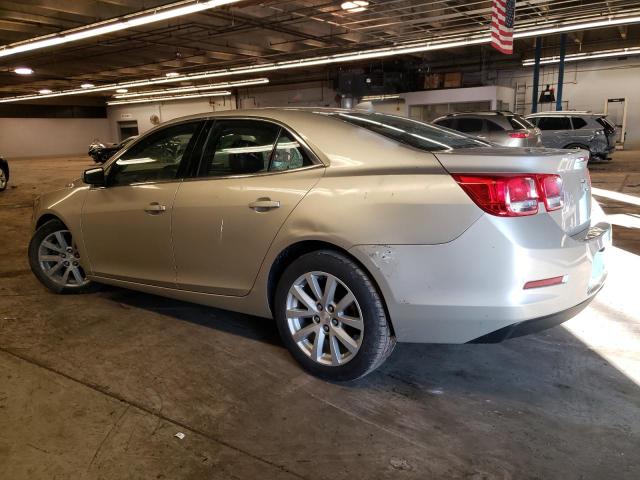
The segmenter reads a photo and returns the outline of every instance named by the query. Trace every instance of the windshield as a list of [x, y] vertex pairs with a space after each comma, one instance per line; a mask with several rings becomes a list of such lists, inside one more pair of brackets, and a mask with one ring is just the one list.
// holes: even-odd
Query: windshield
[[379, 134], [396, 141], [422, 150], [433, 151], [489, 146], [489, 144], [475, 139], [450, 129], [410, 119], [379, 113], [351, 112], [347, 113], [337, 112], [329, 115]]

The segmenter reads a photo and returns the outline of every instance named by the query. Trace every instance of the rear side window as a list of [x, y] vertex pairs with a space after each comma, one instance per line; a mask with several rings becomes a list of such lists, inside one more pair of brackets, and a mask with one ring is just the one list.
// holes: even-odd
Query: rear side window
[[542, 130], [571, 130], [571, 125], [570, 121], [568, 117], [557, 117], [540, 117], [537, 126]]
[[583, 118], [579, 117], [571, 117], [572, 124], [574, 129], [580, 129], [587, 125], [587, 123]]
[[534, 126], [527, 120], [522, 117], [514, 115], [515, 116], [508, 116], [507, 118], [511, 126], [514, 130], [518, 130], [534, 128]]
[[500, 132], [506, 130], [496, 123], [490, 120], [486, 120], [487, 131], [492, 132]]
[[255, 120], [222, 120], [217, 122], [212, 129], [203, 154], [200, 172], [200, 176], [228, 176], [263, 172], [268, 170], [270, 158], [280, 131], [280, 127], [274, 124]]
[[456, 129], [461, 132], [466, 133], [477, 133], [482, 131], [483, 125], [483, 120], [475, 118], [471, 118], [457, 117], [457, 125]]
[[351, 112], [347, 113], [336, 113], [324, 114], [376, 133], [400, 143], [408, 145], [425, 151], [437, 151], [453, 149], [477, 147], [485, 147], [489, 144], [450, 130], [446, 130], [434, 125], [427, 124], [416, 120], [379, 113]]
[[282, 130], [272, 157], [270, 164], [269, 171], [279, 171], [290, 170], [312, 165], [312, 162], [304, 149], [296, 139], [290, 134], [284, 130]]

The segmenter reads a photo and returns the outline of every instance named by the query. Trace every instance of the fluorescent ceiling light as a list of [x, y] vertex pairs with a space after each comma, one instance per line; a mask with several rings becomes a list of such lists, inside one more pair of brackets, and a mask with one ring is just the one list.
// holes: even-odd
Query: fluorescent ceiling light
[[165, 96], [136, 99], [108, 101], [107, 104], [109, 106], [126, 104], [145, 103], [164, 101], [178, 100], [207, 97], [226, 96], [231, 95], [231, 91], [218, 91], [220, 92], [198, 93], [197, 94], [181, 95]]
[[384, 100], [399, 99], [401, 95], [397, 94], [389, 94], [385, 95], [371, 95], [363, 96], [360, 101], [377, 101]]
[[[570, 62], [602, 58], [627, 56], [640, 55], [640, 47], [607, 50], [584, 53], [569, 54], [565, 56], [565, 62]], [[560, 56], [553, 56], [551, 57], [544, 57], [540, 59], [540, 64], [554, 64], [560, 62]], [[527, 59], [522, 62], [523, 66], [531, 66], [535, 65], [535, 59]]]
[[342, 9], [350, 13], [357, 12], [361, 12], [366, 10], [370, 2], [363, 0], [355, 0], [353, 1], [347, 1], [342, 3], [341, 6]]
[[617, 26], [636, 23], [640, 23], [640, 16], [620, 17], [618, 18], [611, 16], [603, 20], [585, 21], [576, 23], [564, 24], [557, 24], [547, 28], [538, 28], [519, 30], [514, 33], [514, 38], [526, 38], [551, 34], [562, 33], [573, 31], [599, 28], [613, 26]]
[[135, 27], [182, 16], [226, 5], [237, 3], [242, 0], [209, 0], [199, 2], [195, 1], [185, 5], [185, 2], [179, 2], [161, 7], [146, 10], [115, 19], [88, 25], [80, 28], [68, 30], [57, 34], [33, 38], [23, 42], [18, 42], [6, 45], [0, 47], [0, 57], [31, 51], [103, 35]]
[[30, 75], [34, 73], [34, 72], [31, 68], [27, 67], [18, 67], [13, 70], [14, 72], [15, 73], [21, 75]]
[[91, 83], [83, 83], [81, 86], [81, 88], [86, 90], [87, 89], [91, 89], [95, 88], [95, 85]]
[[[395, 46], [345, 53], [278, 62], [252, 65], [225, 69], [182, 74], [176, 77], [160, 77], [143, 80], [117, 83], [84, 90], [74, 89], [51, 93], [48, 97], [54, 97], [113, 90], [176, 82], [191, 81], [209, 78], [215, 78], [316, 66], [383, 58], [399, 55], [441, 50], [452, 48], [486, 44], [492, 40], [488, 33], [479, 33], [462, 37], [455, 37], [444, 40], [438, 40], [400, 44]], [[557, 26], [552, 29], [547, 28], [516, 33], [516, 36], [524, 37], [583, 29], [640, 22], [640, 16], [634, 16], [595, 22], [591, 21]], [[36, 98], [43, 98], [43, 96], [24, 95], [11, 97], [0, 98], [0, 103], [7, 103], [30, 100]]]
[[177, 72], [169, 72], [164, 75], [167, 77], [177, 77], [181, 75]]
[[[115, 95], [115, 98], [133, 98], [145, 96], [162, 95], [169, 95], [177, 93], [181, 93], [203, 91], [207, 90], [229, 88], [265, 84], [269, 83], [268, 78], [259, 78], [257, 79], [242, 80], [234, 82], [225, 82], [212, 84], [188, 86], [166, 89], [137, 92], [128, 93], [124, 92], [119, 95]], [[117, 93], [121, 93], [118, 90]]]
[[39, 89], [39, 94], [48, 94], [52, 93], [52, 90], [48, 89], [41, 89], [40, 91]]
[[128, 89], [121, 88], [116, 90], [116, 93], [123, 94], [128, 92]]
[[[178, 78], [168, 79], [162, 77], [153, 79], [106, 85], [90, 88], [82, 88], [66, 90], [54, 92], [44, 95], [26, 95], [11, 97], [0, 98], [0, 103], [11, 103], [46, 98], [50, 98], [109, 91], [128, 90], [125, 86], [129, 88], [136, 87], [143, 87], [161, 83], [161, 84], [182, 81], [186, 79], [190, 80], [194, 78], [193, 76], [187, 78], [182, 76]], [[260, 84], [265, 84], [270, 81], [266, 78], [241, 80], [219, 83], [221, 88], [227, 88], [242, 87]], [[195, 79], [208, 78], [208, 75], [198, 74]]]

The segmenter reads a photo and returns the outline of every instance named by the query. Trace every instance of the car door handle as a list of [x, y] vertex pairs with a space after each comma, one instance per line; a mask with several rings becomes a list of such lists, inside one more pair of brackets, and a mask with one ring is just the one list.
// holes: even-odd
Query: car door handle
[[249, 208], [250, 208], [258, 212], [262, 212], [281, 207], [279, 201], [273, 201], [268, 198], [260, 198], [255, 201], [249, 204]]
[[155, 215], [160, 214], [166, 211], [166, 206], [162, 205], [157, 202], [151, 202], [144, 210], [144, 211], [150, 214]]

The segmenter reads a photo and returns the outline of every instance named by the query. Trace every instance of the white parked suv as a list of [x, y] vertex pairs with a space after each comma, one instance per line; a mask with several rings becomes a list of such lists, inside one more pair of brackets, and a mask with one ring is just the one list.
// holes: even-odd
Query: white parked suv
[[539, 128], [542, 133], [542, 142], [546, 147], [571, 149], [576, 148], [588, 150], [593, 158], [605, 160], [615, 148], [616, 128], [606, 117], [606, 115], [575, 111], [550, 112], [538, 113], [527, 116], [527, 120]]

